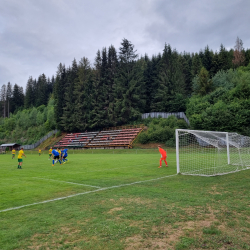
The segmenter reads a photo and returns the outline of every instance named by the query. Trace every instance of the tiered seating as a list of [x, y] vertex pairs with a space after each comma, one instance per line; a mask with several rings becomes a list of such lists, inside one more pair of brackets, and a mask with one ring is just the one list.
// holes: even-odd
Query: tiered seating
[[60, 147], [58, 148], [67, 147], [84, 147], [100, 132], [98, 131], [94, 132], [93, 132], [75, 133], [67, 134], [64, 138], [57, 143], [54, 147]]
[[127, 129], [122, 129], [122, 130], [118, 136], [110, 143], [110, 146], [115, 146], [113, 147], [122, 146], [127, 146], [131, 145], [133, 141], [142, 129], [143, 128], [131, 128]]
[[88, 145], [88, 147], [106, 147], [110, 145], [115, 138], [119, 135], [122, 130], [120, 128], [119, 130], [115, 130], [101, 131]]
[[107, 130], [93, 132], [77, 133], [72, 133], [68, 134], [55, 145], [53, 146], [61, 148], [63, 147], [84, 148], [102, 148], [131, 147], [134, 140], [137, 136], [143, 129], [142, 126], [139, 128], [126, 128], [120, 127]]

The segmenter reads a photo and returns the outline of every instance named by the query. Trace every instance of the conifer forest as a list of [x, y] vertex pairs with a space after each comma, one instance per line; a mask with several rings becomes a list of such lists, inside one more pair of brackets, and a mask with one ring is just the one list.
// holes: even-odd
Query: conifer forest
[[212, 51], [208, 46], [195, 53], [185, 52], [179, 52], [169, 44], [165, 44], [162, 51], [150, 57], [146, 54], [139, 56], [135, 47], [131, 42], [124, 38], [121, 42], [120, 47], [116, 48], [112, 45], [97, 51], [94, 62], [90, 62], [88, 58], [83, 57], [78, 61], [72, 58], [72, 64], [67, 67], [61, 62], [55, 70], [56, 74], [52, 76], [47, 76], [43, 73], [36, 79], [29, 77], [25, 90], [16, 83], [1, 83], [0, 96], [0, 141], [7, 137], [17, 141], [25, 134], [34, 139], [25, 142], [30, 143], [56, 127], [59, 131], [74, 132], [89, 130], [96, 130], [104, 128], [136, 123], [140, 121], [141, 114], [151, 112], [184, 112], [188, 118], [192, 129], [197, 129], [219, 131], [231, 131], [250, 136], [250, 49], [244, 49], [242, 40], [237, 37], [234, 48], [228, 50], [221, 43], [219, 51]]

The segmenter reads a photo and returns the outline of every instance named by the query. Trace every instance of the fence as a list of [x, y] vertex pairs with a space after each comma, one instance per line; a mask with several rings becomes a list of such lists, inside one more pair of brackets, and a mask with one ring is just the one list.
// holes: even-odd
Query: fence
[[153, 112], [149, 113], [146, 113], [142, 114], [142, 119], [145, 119], [149, 117], [154, 118], [162, 117], [163, 118], [168, 118], [168, 117], [173, 115], [177, 117], [179, 119], [184, 119], [189, 126], [190, 124], [190, 123], [184, 112], [176, 112], [172, 113], [158, 112]]
[[24, 145], [20, 146], [22, 147], [26, 150], [31, 149], [33, 149], [39, 146], [39, 145], [50, 137], [58, 132], [57, 128], [56, 130], [54, 130], [50, 132], [38, 141], [36, 143], [29, 145]]

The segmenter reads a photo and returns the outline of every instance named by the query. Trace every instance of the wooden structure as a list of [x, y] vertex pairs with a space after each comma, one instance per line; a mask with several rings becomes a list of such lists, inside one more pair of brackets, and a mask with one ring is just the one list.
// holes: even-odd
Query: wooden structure
[[6, 152], [6, 148], [8, 147], [10, 152], [11, 151], [14, 150], [12, 149], [19, 150], [21, 145], [16, 143], [7, 143], [9, 144], [4, 144], [0, 145], [0, 153], [4, 153]]
[[92, 132], [76, 133], [72, 133], [68, 134], [53, 147], [61, 148], [65, 147], [70, 148], [93, 148], [91, 149], [100, 148], [106, 149], [123, 148], [132, 148], [132, 145], [135, 139], [141, 132], [144, 128], [144, 125], [140, 125], [136, 126], [126, 126], [109, 128], [101, 131]]

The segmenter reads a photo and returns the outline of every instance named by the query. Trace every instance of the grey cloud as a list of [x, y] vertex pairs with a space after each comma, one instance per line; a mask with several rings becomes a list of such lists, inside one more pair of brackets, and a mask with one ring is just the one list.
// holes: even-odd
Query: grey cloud
[[190, 1], [184, 0], [112, 0], [108, 1], [100, 0], [69, 0], [8, 0], [1, 4], [0, 13], [0, 56], [1, 60], [0, 79], [0, 85], [5, 84], [9, 81], [25, 87], [29, 76], [36, 78], [43, 73], [50, 77], [56, 73], [57, 67], [60, 62], [68, 66], [75, 57], [78, 62], [84, 55], [93, 63], [97, 50], [113, 45], [118, 49], [123, 38], [130, 40], [139, 54], [157, 54], [162, 52], [165, 43], [168, 43], [179, 51], [196, 52], [208, 45], [213, 50], [219, 49], [221, 42], [225, 47], [233, 48], [237, 35], [242, 39], [245, 48], [250, 48], [250, 39], [248, 33], [250, 1], [246, 0], [194, 0]]

